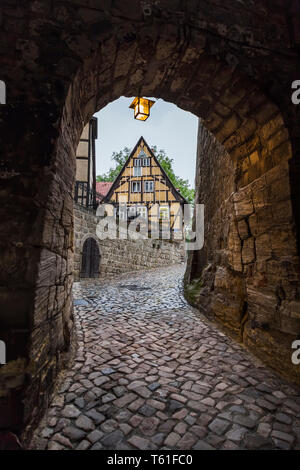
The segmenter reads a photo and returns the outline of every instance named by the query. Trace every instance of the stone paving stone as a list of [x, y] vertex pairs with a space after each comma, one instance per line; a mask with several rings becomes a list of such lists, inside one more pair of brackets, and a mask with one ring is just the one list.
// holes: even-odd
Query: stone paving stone
[[181, 436], [175, 432], [171, 432], [166, 438], [164, 442], [165, 445], [172, 448], [173, 446], [174, 448], [179, 440], [180, 440]]
[[225, 433], [230, 426], [230, 423], [227, 421], [217, 418], [213, 420], [211, 424], [208, 426], [210, 430], [218, 435], [221, 435]]
[[128, 439], [128, 442], [134, 446], [136, 448], [140, 450], [147, 450], [151, 448], [151, 447], [148, 440], [136, 435], [132, 436]]
[[103, 404], [107, 403], [115, 399], [117, 397], [113, 394], [111, 393], [107, 393], [109, 394], [103, 395], [101, 399]]
[[157, 409], [158, 410], [162, 411], [164, 410], [166, 406], [165, 403], [162, 402], [157, 400], [152, 399], [148, 399], [150, 400], [147, 400], [146, 404], [152, 407]]
[[149, 398], [152, 394], [152, 393], [148, 388], [144, 387], [138, 387], [133, 391], [136, 391], [134, 392], [144, 398]]
[[57, 442], [53, 441], [50, 441], [48, 445], [48, 450], [53, 450], [55, 451], [64, 450], [65, 447], [61, 445]]
[[234, 425], [231, 430], [226, 433], [226, 438], [229, 440], [236, 442], [241, 442], [248, 431], [248, 429]]
[[67, 405], [62, 411], [62, 416], [69, 418], [75, 418], [79, 416], [80, 415], [80, 411], [75, 406], [71, 405]]
[[117, 386], [113, 388], [113, 391], [115, 395], [119, 398], [120, 397], [127, 391], [126, 387], [122, 386]]
[[52, 440], [57, 442], [64, 446], [65, 447], [71, 449], [73, 449], [73, 446], [69, 439], [64, 436], [63, 435], [58, 433], [58, 434], [53, 435]]
[[98, 451], [103, 449], [103, 447], [101, 443], [99, 442], [97, 442], [89, 449], [93, 451]]
[[187, 424], [183, 422], [178, 423], [175, 427], [173, 431], [181, 435], [185, 433], [187, 429]]
[[82, 440], [78, 446], [77, 445], [76, 450], [87, 450], [91, 447], [91, 443], [90, 442], [86, 440]]
[[116, 413], [115, 415], [115, 419], [119, 422], [128, 422], [131, 417], [132, 417], [132, 413], [128, 410], [124, 409]]
[[125, 423], [121, 423], [119, 427], [120, 427], [121, 431], [123, 432], [125, 436], [131, 432], [132, 428], [132, 427]]
[[103, 437], [104, 433], [97, 429], [87, 435], [87, 439], [93, 444], [98, 441]]
[[49, 428], [51, 427], [46, 427], [42, 430], [41, 435], [42, 437], [48, 439], [53, 435], [54, 431], [54, 429]]
[[102, 438], [101, 442], [103, 445], [104, 446], [109, 448], [114, 449], [119, 442], [124, 438], [124, 434], [123, 432], [119, 430], [116, 430]]
[[149, 385], [148, 386], [149, 390], [154, 391], [156, 390], [161, 386], [159, 382], [154, 382]]
[[151, 437], [151, 442], [153, 442], [157, 447], [161, 448], [161, 447], [163, 443], [165, 438], [165, 434], [163, 433], [158, 433]]
[[281, 422], [288, 425], [292, 423], [292, 417], [289, 415], [282, 413], [277, 413], [276, 415], [276, 419]]
[[102, 385], [109, 381], [110, 380], [106, 377], [102, 377], [104, 376], [97, 378], [94, 380], [94, 385], [98, 387], [102, 387], [100, 386]]
[[267, 423], [260, 423], [258, 426], [257, 430], [258, 434], [262, 435], [264, 437], [268, 437], [270, 435], [271, 429], [271, 425]]
[[93, 422], [89, 417], [82, 415], [81, 415], [76, 419], [75, 424], [77, 427], [86, 431], [90, 431], [96, 428]]
[[144, 418], [138, 428], [139, 432], [145, 436], [151, 436], [155, 433], [156, 429], [160, 422], [160, 421], [158, 418], [154, 417], [150, 417], [148, 418]]
[[156, 414], [156, 415], [160, 420], [165, 421], [168, 419], [168, 415], [160, 411], [159, 410]]
[[233, 417], [233, 421], [236, 423], [251, 429], [252, 427], [253, 429], [256, 425], [256, 422], [252, 419], [251, 418], [244, 415], [237, 415]]
[[114, 405], [119, 408], [123, 408], [124, 407], [130, 403], [138, 397], [133, 393], [127, 393], [127, 394], [118, 399], [114, 401]]
[[204, 441], [203, 440], [199, 440], [193, 447], [193, 450], [214, 450], [216, 449]]
[[141, 398], [139, 398], [129, 404], [128, 407], [129, 410], [133, 412], [137, 411], [145, 402], [145, 400]]
[[158, 430], [167, 434], [173, 429], [176, 423], [174, 420], [168, 419], [170, 420], [167, 420], [160, 425]]
[[106, 368], [101, 370], [102, 374], [106, 375], [110, 375], [115, 373], [116, 371], [114, 369], [110, 368]]
[[168, 408], [168, 411], [171, 413], [173, 413], [183, 408], [184, 406], [184, 404], [176, 400], [170, 400]]
[[289, 433], [290, 431], [290, 426], [282, 423], [280, 422], [274, 422], [273, 425], [273, 430], [281, 431], [282, 432]]
[[[48, 412], [36, 431], [31, 448], [92, 450], [111, 449], [196, 449], [300, 449], [300, 408], [299, 391], [277, 377], [241, 346], [209, 324], [188, 305], [182, 294], [183, 265], [119, 276], [108, 280], [89, 280], [74, 284], [74, 300], [88, 300], [86, 305], [76, 305], [74, 315], [78, 338], [78, 346], [74, 362], [64, 373]], [[120, 284], [135, 285], [141, 288], [137, 290], [119, 288]], [[154, 302], [152, 298], [159, 298], [159, 302]]]
[[205, 437], [205, 439], [208, 443], [214, 447], [220, 447], [221, 444], [225, 441], [225, 437], [223, 436], [219, 436], [215, 434], [211, 433]]
[[178, 411], [173, 414], [172, 418], [180, 420], [184, 419], [188, 413], [188, 410], [184, 408]]
[[284, 432], [279, 431], [275, 430], [275, 431], [273, 430], [271, 434], [272, 437], [288, 442], [291, 444], [292, 444], [295, 438], [291, 435]]
[[86, 415], [93, 420], [96, 425], [100, 424], [101, 423], [105, 420], [105, 416], [102, 414], [98, 412], [94, 409], [93, 409], [86, 411]]
[[118, 428], [118, 422], [112, 419], [109, 419], [107, 420], [100, 425], [101, 429], [105, 434], [113, 432], [114, 430]]
[[86, 437], [86, 432], [83, 431], [73, 426], [69, 426], [63, 429], [64, 436], [65, 435], [72, 441], [79, 441]]
[[127, 386], [128, 390], [134, 390], [142, 386], [144, 386], [144, 381], [138, 380], [132, 382]]
[[251, 435], [253, 434], [247, 434], [245, 440], [245, 447], [250, 450], [256, 450], [263, 449], [267, 450], [272, 448], [272, 440], [257, 434]]
[[147, 417], [149, 417], [155, 414], [157, 410], [153, 407], [146, 404], [142, 406], [138, 409], [139, 413]]
[[199, 438], [200, 438], [204, 437], [207, 433], [207, 429], [205, 427], [196, 425], [194, 425], [192, 426], [188, 429]]
[[177, 445], [178, 448], [182, 450], [187, 450], [191, 449], [193, 445], [194, 445], [198, 438], [194, 435], [193, 434], [188, 432], [183, 436], [181, 438], [178, 442]]

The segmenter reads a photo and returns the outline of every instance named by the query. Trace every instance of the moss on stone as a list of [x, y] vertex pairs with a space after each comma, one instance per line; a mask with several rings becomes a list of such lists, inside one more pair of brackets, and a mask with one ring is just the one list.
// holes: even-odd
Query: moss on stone
[[197, 305], [199, 298], [199, 293], [202, 287], [203, 287], [203, 283], [201, 278], [195, 278], [189, 284], [185, 284], [184, 289], [184, 293], [185, 297], [191, 305]]

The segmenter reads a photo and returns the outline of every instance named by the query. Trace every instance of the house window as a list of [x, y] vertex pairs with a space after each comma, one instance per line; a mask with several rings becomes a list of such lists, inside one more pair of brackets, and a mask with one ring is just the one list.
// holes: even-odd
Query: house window
[[137, 158], [136, 157], [133, 161], [134, 165], [134, 167], [138, 167], [142, 166], [141, 164], [142, 162], [143, 161]]
[[165, 206], [160, 206], [159, 211], [159, 219], [162, 220], [168, 220], [169, 218], [169, 207]]
[[120, 221], [121, 220], [126, 220], [127, 218], [127, 209], [126, 204], [122, 205], [120, 203], [118, 213]]
[[132, 205], [134, 206], [130, 206], [128, 209], [128, 216], [129, 218], [136, 217], [137, 213], [137, 210], [136, 205]]
[[145, 181], [144, 184], [144, 192], [149, 193], [149, 192], [153, 192], [154, 190], [154, 182], [152, 181]]
[[135, 181], [131, 183], [131, 192], [134, 193], [140, 193], [141, 191], [141, 182], [139, 181]]
[[142, 168], [140, 167], [134, 167], [134, 175], [132, 176], [142, 176]]
[[149, 167], [150, 165], [150, 158], [143, 158], [143, 166], [145, 167]]

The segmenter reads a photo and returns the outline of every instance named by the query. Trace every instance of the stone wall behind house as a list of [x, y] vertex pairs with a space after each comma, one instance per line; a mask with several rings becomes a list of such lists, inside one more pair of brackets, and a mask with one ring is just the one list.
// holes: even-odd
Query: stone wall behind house
[[79, 205], [75, 205], [74, 210], [74, 241], [75, 245], [74, 264], [74, 279], [78, 281], [80, 277], [83, 244], [87, 238], [91, 237], [95, 239], [98, 245], [100, 252], [100, 278], [117, 274], [150, 268], [154, 268], [183, 262], [185, 258], [184, 247], [182, 241], [157, 240], [148, 239], [144, 240], [122, 240], [118, 239], [114, 240], [107, 239], [101, 241], [96, 235], [96, 227], [98, 219], [94, 213], [85, 209]]

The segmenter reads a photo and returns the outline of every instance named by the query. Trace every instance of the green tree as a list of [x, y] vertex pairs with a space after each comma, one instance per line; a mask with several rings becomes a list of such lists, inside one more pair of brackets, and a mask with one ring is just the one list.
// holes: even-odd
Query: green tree
[[96, 178], [97, 182], [110, 182], [114, 181], [120, 172], [131, 152], [130, 148], [124, 147], [124, 149], [118, 152], [113, 152], [111, 159], [115, 162], [115, 166], [114, 167], [109, 169], [107, 173], [100, 175], [99, 174]]
[[[190, 203], [194, 203], [195, 190], [190, 187], [189, 181], [175, 175], [173, 168], [173, 159], [167, 156], [165, 150], [160, 150], [158, 151], [156, 146], [152, 147], [153, 152], [160, 164], [168, 176], [170, 180], [175, 187], [186, 200]], [[110, 168], [107, 173], [97, 176], [97, 181], [99, 182], [103, 181], [108, 182], [114, 181], [118, 175], [128, 158], [132, 150], [125, 146], [124, 149], [118, 152], [113, 152], [111, 159], [115, 162], [114, 167]]]

